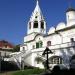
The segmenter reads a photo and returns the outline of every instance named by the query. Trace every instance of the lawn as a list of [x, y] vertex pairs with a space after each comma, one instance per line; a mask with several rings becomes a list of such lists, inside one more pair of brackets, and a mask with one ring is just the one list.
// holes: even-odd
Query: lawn
[[22, 70], [17, 71], [7, 72], [0, 74], [1, 75], [30, 75], [39, 74], [43, 72], [45, 70], [41, 69], [36, 68], [32, 69], [28, 69]]
[[34, 69], [29, 69], [18, 71], [13, 73], [12, 75], [28, 75], [39, 74], [43, 72], [45, 70], [36, 68]]

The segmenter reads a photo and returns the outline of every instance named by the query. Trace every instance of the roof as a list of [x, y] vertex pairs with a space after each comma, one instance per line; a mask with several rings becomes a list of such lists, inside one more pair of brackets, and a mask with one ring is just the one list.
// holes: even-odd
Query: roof
[[7, 41], [3, 40], [1, 40], [0, 43], [0, 48], [4, 48], [2, 47], [7, 46], [10, 48], [13, 48], [15, 46]]
[[73, 8], [68, 8], [66, 12], [73, 11], [75, 11], [75, 9]]
[[[30, 20], [35, 20], [37, 15], [39, 18], [41, 15], [41, 20], [44, 20], [44, 18], [40, 8], [38, 0], [37, 0], [35, 8], [33, 12], [32, 13]], [[35, 17], [35, 18], [34, 19], [34, 17]]]

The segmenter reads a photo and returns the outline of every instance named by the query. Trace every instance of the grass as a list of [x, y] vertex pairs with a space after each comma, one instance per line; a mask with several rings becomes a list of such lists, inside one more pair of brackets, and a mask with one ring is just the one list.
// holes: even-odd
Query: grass
[[29, 69], [18, 71], [13, 73], [12, 75], [28, 75], [39, 74], [43, 72], [44, 70], [43, 69], [39, 69], [35, 68], [36, 69]]
[[44, 70], [43, 69], [35, 68], [33, 69], [27, 69], [23, 70], [15, 71], [10, 72], [0, 73], [0, 75], [33, 75], [42, 73]]

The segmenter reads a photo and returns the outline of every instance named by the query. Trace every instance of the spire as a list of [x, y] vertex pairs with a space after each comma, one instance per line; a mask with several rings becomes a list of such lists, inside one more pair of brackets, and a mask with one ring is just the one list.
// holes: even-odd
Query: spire
[[39, 1], [37, 0], [36, 5], [38, 8], [39, 6]]
[[31, 16], [30, 19], [31, 20], [37, 19], [35, 18], [34, 17], [38, 16], [38, 19], [40, 17], [43, 21], [44, 19], [44, 18], [39, 5], [39, 0], [36, 0], [36, 5], [34, 11], [33, 11]]
[[36, 5], [34, 11], [33, 11], [29, 21], [28, 24], [28, 32], [27, 33], [29, 34], [34, 32], [39, 33], [45, 34], [46, 32], [46, 22], [45, 21], [42, 13], [39, 5], [39, 1], [37, 0], [36, 1]]
[[38, 0], [37, 1], [37, 5], [39, 5], [39, 4]]
[[34, 11], [40, 12], [41, 11], [39, 5], [39, 1], [37, 0], [35, 10]]

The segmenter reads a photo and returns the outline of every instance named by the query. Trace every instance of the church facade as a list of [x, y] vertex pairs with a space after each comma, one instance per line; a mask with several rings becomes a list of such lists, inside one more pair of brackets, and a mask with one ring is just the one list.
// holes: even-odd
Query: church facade
[[61, 22], [57, 25], [56, 29], [55, 27], [51, 27], [47, 33], [46, 32], [46, 22], [44, 18], [40, 8], [39, 5], [38, 0], [37, 1], [36, 6], [34, 10], [35, 11], [33, 11], [27, 26], [28, 26], [27, 31], [27, 36], [24, 37], [24, 43], [22, 46], [21, 44], [20, 51], [25, 51], [24, 60], [24, 62], [28, 64], [29, 65], [37, 67], [44, 68], [43, 64], [42, 63], [35, 60], [38, 57], [42, 58], [44, 62], [46, 59], [45, 55], [43, 58], [42, 54], [44, 51], [47, 46], [53, 53], [51, 54], [49, 54], [50, 67], [54, 67], [52, 66], [57, 65], [63, 66], [68, 68], [70, 64], [71, 57], [74, 55], [75, 55], [75, 41], [74, 43], [75, 39], [75, 9], [71, 8], [69, 8], [66, 12], [66, 24], [65, 22]]
[[14, 54], [16, 54], [16, 59], [20, 61], [18, 62], [20, 62], [25, 65], [37, 67], [42, 68], [44, 68], [44, 66], [42, 62], [36, 60], [37, 57], [40, 57], [44, 63], [46, 60], [46, 56], [44, 56], [42, 55], [44, 51], [46, 48], [47, 46], [52, 52], [53, 53], [49, 54], [49, 64], [50, 68], [52, 68], [56, 65], [58, 65], [62, 68], [63, 67], [69, 68], [70, 66], [71, 60], [72, 58], [75, 54], [75, 9], [71, 8], [69, 8], [66, 12], [66, 23], [64, 22], [57, 23], [59, 24], [55, 27], [51, 27], [47, 33], [46, 32], [46, 22], [39, 6], [38, 0], [37, 1], [36, 6], [34, 10], [35, 11], [33, 11], [27, 26], [28, 26], [27, 31], [27, 36], [24, 37], [24, 42], [20, 47], [20, 52]]

